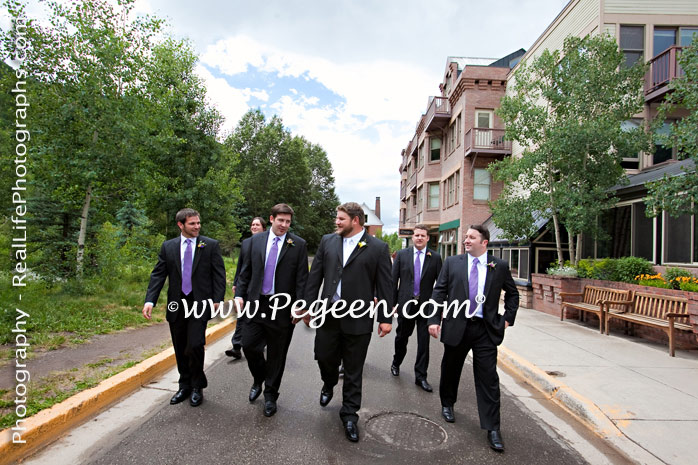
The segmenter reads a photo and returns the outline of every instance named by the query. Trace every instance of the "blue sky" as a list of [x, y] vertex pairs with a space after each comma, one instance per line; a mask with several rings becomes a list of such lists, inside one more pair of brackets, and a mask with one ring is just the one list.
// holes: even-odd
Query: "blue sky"
[[[567, 4], [567, 0], [501, 0], [496, 3], [467, 0], [442, 0], [438, 2], [407, 0], [267, 0], [260, 2], [244, 0], [137, 0], [137, 12], [155, 14], [168, 20], [170, 33], [176, 37], [189, 39], [200, 57], [198, 72], [206, 82], [208, 99], [226, 116], [225, 130], [230, 131], [249, 108], [261, 108], [266, 115], [279, 115], [288, 129], [325, 148], [334, 169], [337, 192], [342, 202], [355, 201], [373, 205], [376, 196], [381, 196], [383, 221], [388, 232], [396, 230], [399, 216], [399, 169], [401, 151], [412, 139], [417, 121], [426, 109], [429, 96], [437, 95], [448, 55], [499, 58], [521, 48], [528, 49]], [[36, 0], [30, 0], [30, 10], [38, 11]]]

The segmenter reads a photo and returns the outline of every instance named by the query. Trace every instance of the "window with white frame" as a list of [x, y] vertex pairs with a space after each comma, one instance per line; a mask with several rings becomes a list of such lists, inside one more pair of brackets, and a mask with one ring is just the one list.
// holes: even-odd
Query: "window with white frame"
[[431, 137], [430, 140], [430, 162], [437, 162], [440, 160], [441, 144], [441, 138]]
[[474, 171], [474, 185], [473, 200], [490, 200], [490, 193], [491, 177], [490, 173], [487, 169], [481, 168], [475, 168]]
[[439, 182], [428, 183], [428, 209], [438, 209], [439, 205]]
[[642, 59], [644, 55], [644, 26], [640, 25], [620, 25], [620, 37], [619, 44], [625, 58], [625, 66], [630, 67], [638, 61]]

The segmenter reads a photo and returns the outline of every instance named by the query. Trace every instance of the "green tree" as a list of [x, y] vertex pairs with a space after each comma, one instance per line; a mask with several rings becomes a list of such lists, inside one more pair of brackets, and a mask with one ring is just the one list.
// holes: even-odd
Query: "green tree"
[[690, 212], [698, 214], [698, 176], [695, 169], [698, 160], [698, 35], [694, 35], [692, 45], [683, 49], [678, 61], [685, 74], [672, 81], [669, 86], [673, 91], [668, 94], [655, 119], [659, 124], [663, 123], [667, 114], [678, 107], [684, 108], [687, 112], [687, 116], [671, 124], [670, 136], [659, 137], [659, 142], [676, 147], [679, 159], [691, 158], [695, 164], [681, 176], [665, 177], [659, 181], [648, 184], [647, 213], [651, 216], [656, 216], [663, 210], [675, 217]]
[[574, 237], [580, 243], [582, 233], [596, 233], [596, 216], [599, 211], [615, 204], [609, 189], [625, 179], [621, 161], [624, 154], [637, 152], [648, 146], [648, 137], [642, 128], [624, 129], [623, 123], [642, 110], [642, 87], [644, 70], [640, 64], [628, 69], [623, 66], [623, 56], [614, 40], [606, 35], [581, 38], [571, 36], [565, 39], [562, 51], [545, 51], [528, 66], [522, 65], [512, 80], [511, 93], [503, 98], [498, 113], [506, 123], [506, 136], [526, 148], [520, 158], [510, 158], [490, 165], [496, 179], [505, 183], [500, 197], [491, 204], [495, 222], [513, 239], [530, 238], [534, 233], [534, 217], [540, 215], [552, 220], [559, 262], [563, 262], [562, 227], [566, 228], [570, 239], [570, 255], [574, 263], [579, 258], [575, 250]]
[[[149, 108], [142, 92], [147, 78], [144, 74], [154, 36], [160, 31], [161, 21], [150, 17], [130, 19], [134, 0], [122, 0], [115, 6], [106, 0], [84, 0], [69, 4], [45, 2], [52, 11], [48, 25], [30, 22], [26, 30], [27, 54], [24, 66], [32, 81], [28, 95], [32, 106], [29, 119], [34, 135], [31, 169], [34, 177], [33, 192], [50, 203], [55, 218], [71, 222], [78, 216], [75, 268], [78, 273], [82, 272], [89, 222], [95, 209], [102, 212], [113, 211], [143, 183], [142, 171], [136, 169], [143, 154], [141, 141], [146, 140]], [[2, 32], [2, 58], [11, 56], [13, 32]], [[24, 6], [9, 0], [6, 4], [13, 18], [23, 14]]]
[[225, 142], [226, 147], [237, 157], [235, 172], [244, 200], [236, 210], [240, 220], [246, 227], [254, 216], [266, 217], [272, 206], [278, 203], [288, 203], [296, 212], [293, 229], [306, 240], [310, 249], [316, 248], [323, 234], [332, 230], [335, 209], [339, 202], [334, 190], [334, 179], [331, 166], [323, 149], [300, 136], [293, 136], [283, 125], [281, 119], [275, 116], [268, 121], [259, 109], [247, 112]]

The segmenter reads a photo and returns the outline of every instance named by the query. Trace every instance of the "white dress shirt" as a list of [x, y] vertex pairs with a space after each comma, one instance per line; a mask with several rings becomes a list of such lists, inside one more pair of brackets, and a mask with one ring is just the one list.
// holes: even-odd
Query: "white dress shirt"
[[[366, 231], [362, 228], [360, 232], [351, 236], [343, 238], [343, 266], [345, 265], [348, 259], [356, 247], [360, 239]], [[340, 278], [333, 301], [338, 301], [341, 297], [341, 286], [342, 282]]]
[[[487, 269], [487, 251], [482, 256], [476, 257], [478, 260], [478, 285], [477, 287], [479, 295], [484, 295], [484, 291]], [[473, 257], [472, 255], [468, 254], [468, 278], [470, 277], [470, 273], [472, 269]], [[476, 317], [483, 318], [482, 305], [478, 305], [477, 310], [474, 315]]]

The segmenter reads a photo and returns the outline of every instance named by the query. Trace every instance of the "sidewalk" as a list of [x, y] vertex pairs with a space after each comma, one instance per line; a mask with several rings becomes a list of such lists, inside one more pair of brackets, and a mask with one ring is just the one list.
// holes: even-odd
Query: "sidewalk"
[[520, 307], [515, 325], [507, 331], [500, 353], [501, 367], [509, 369], [535, 387], [548, 393], [552, 398], [638, 463], [696, 464], [694, 442], [698, 436], [698, 351], [677, 350], [675, 358], [669, 356], [667, 346], [616, 333], [606, 336], [599, 333], [597, 327], [572, 320], [561, 322], [557, 317]]

